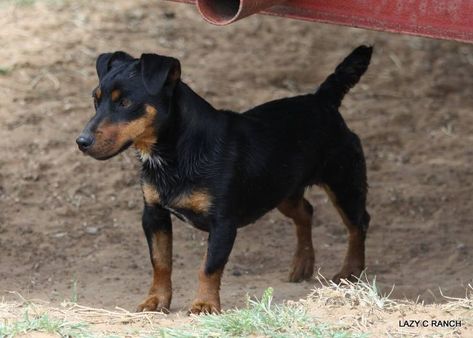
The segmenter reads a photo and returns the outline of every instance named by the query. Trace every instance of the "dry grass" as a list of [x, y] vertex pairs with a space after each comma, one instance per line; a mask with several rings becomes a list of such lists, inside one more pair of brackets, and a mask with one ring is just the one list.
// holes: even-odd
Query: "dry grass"
[[132, 336], [152, 336], [163, 326], [171, 327], [181, 321], [188, 322], [187, 318], [183, 319], [178, 315], [173, 316], [173, 319], [168, 319], [165, 314], [152, 312], [134, 313], [117, 307], [113, 311], [89, 307], [66, 301], [56, 307], [46, 302], [38, 300], [28, 300], [16, 293], [19, 300], [12, 302], [0, 301], [0, 337], [12, 337], [27, 333], [29, 338], [35, 332], [48, 333], [54, 336], [87, 337], [110, 337], [127, 335]]
[[[111, 311], [83, 306], [72, 302], [63, 302], [60, 307], [55, 307], [46, 302], [26, 300], [17, 294], [18, 300], [13, 302], [0, 301], [0, 336], [12, 337], [20, 335], [31, 337], [65, 336], [80, 337], [224, 337], [247, 336], [282, 337], [407, 337], [411, 336], [448, 337], [473, 336], [473, 288], [469, 285], [464, 298], [452, 298], [445, 296], [445, 303], [428, 305], [418, 302], [389, 299], [389, 295], [382, 295], [378, 292], [375, 280], [369, 281], [365, 278], [356, 283], [345, 282], [341, 285], [336, 285], [319, 275], [317, 279], [320, 285], [305, 299], [280, 305], [272, 305], [272, 290], [268, 289], [260, 300], [248, 300], [247, 308], [230, 310], [219, 316], [186, 317], [183, 312], [167, 316], [159, 313], [132, 313], [120, 308]], [[441, 321], [461, 321], [461, 326], [451, 327], [432, 327], [432, 320]], [[400, 327], [405, 320], [420, 320], [420, 327]]]
[[[465, 290], [465, 298], [454, 298], [446, 296], [440, 290], [445, 302], [427, 305], [422, 302], [416, 302], [408, 300], [395, 300], [386, 295], [380, 295], [376, 285], [376, 279], [369, 281], [364, 275], [357, 284], [346, 281], [341, 285], [336, 285], [319, 275], [317, 279], [321, 287], [315, 288], [312, 294], [300, 303], [307, 307], [311, 316], [331, 326], [341, 328], [349, 328], [351, 332], [360, 333], [369, 333], [375, 337], [385, 336], [392, 337], [421, 336], [449, 337], [460, 336], [473, 336], [473, 289], [471, 285]], [[451, 327], [433, 327], [432, 321], [461, 321], [461, 326], [455, 325]], [[400, 323], [404, 326], [406, 320], [420, 320], [419, 327], [402, 327]]]

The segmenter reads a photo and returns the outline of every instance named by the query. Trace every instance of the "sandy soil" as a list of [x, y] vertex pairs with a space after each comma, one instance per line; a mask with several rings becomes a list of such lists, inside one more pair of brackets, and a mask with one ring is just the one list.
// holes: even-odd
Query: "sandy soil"
[[[195, 316], [187, 316], [182, 311], [169, 315], [153, 312], [128, 312], [122, 309], [111, 310], [97, 309], [72, 303], [63, 302], [60, 306], [53, 306], [46, 301], [32, 302], [21, 299], [11, 302], [0, 302], [0, 317], [6, 325], [12, 327], [15, 322], [24, 321], [25, 313], [31, 318], [42, 318], [46, 316], [52, 321], [61, 321], [62, 335], [78, 336], [77, 324], [82, 325], [82, 335], [86, 337], [106, 336], [125, 337], [171, 336], [176, 337], [204, 337], [249, 336], [234, 332], [248, 332], [248, 321], [253, 323], [251, 337], [345, 337], [348, 330], [355, 337], [437, 337], [473, 337], [473, 319], [471, 315], [473, 300], [470, 287], [468, 298], [451, 299], [443, 303], [424, 304], [407, 300], [398, 301], [376, 295], [370, 285], [365, 283], [345, 284], [340, 287], [320, 279], [315, 282], [317, 286], [307, 298], [296, 301], [286, 301], [282, 307], [285, 311], [278, 310], [269, 301], [263, 301], [264, 305], [251, 305], [242, 311], [230, 310], [220, 317], [206, 318]], [[43, 338], [57, 337], [57, 334], [47, 334], [36, 329], [18, 337]], [[289, 315], [292, 320], [290, 325], [279, 325], [269, 319], [269, 313], [286, 323]], [[319, 334], [308, 336], [308, 329], [315, 326], [320, 330]], [[300, 313], [305, 313], [310, 321], [301, 320]], [[272, 328], [273, 335], [269, 334], [268, 325]], [[254, 315], [248, 318], [247, 310]]]
[[[368, 74], [345, 100], [342, 112], [351, 128], [359, 134], [364, 144], [369, 171], [369, 207], [372, 223], [367, 244], [367, 270], [387, 290], [395, 283], [395, 297], [421, 298], [427, 301], [439, 300], [439, 286], [449, 295], [462, 296], [473, 275], [473, 199], [473, 113], [473, 45], [402, 36], [263, 16], [253, 17], [229, 27], [219, 28], [204, 23], [192, 6], [158, 1], [125, 1], [103, 2], [84, 0], [79, 2], [56, 4], [39, 3], [25, 7], [0, 6], [0, 250], [0, 290], [15, 290], [27, 296], [57, 301], [77, 295], [81, 303], [99, 307], [133, 309], [145, 296], [150, 282], [151, 270], [144, 236], [140, 225], [141, 199], [138, 181], [138, 164], [132, 150], [104, 163], [82, 156], [76, 148], [75, 138], [92, 114], [91, 90], [96, 84], [95, 59], [99, 52], [122, 50], [138, 55], [144, 51], [173, 55], [182, 60], [184, 80], [219, 108], [242, 110], [271, 99], [312, 91], [344, 56], [360, 43], [374, 43], [376, 50]], [[313, 283], [290, 284], [286, 281], [296, 240], [291, 223], [277, 212], [271, 212], [255, 224], [240, 230], [223, 282], [222, 299], [225, 308], [242, 305], [246, 293], [260, 295], [267, 286], [275, 287], [276, 300], [302, 298], [313, 287]], [[198, 268], [205, 246], [206, 235], [175, 219], [174, 293], [173, 310], [184, 309], [194, 296]], [[314, 238], [317, 248], [317, 265], [324, 275], [331, 276], [339, 269], [346, 247], [345, 229], [322, 190], [314, 187], [307, 195], [316, 207]]]

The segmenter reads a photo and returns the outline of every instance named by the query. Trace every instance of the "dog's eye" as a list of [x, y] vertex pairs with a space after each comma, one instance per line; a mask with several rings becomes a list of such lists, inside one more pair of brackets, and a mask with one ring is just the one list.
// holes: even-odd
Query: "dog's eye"
[[118, 103], [120, 107], [126, 108], [130, 107], [132, 103], [129, 99], [125, 98], [121, 98]]

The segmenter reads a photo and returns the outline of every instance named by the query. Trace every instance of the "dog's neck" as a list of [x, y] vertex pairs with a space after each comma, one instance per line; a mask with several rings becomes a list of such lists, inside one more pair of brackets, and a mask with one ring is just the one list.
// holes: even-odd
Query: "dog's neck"
[[[140, 154], [143, 165], [153, 171], [168, 172], [180, 176], [185, 172], [191, 173], [199, 170], [208, 161], [210, 154], [215, 151], [214, 147], [221, 141], [222, 131], [212, 127], [211, 123], [217, 119], [225, 118], [222, 113], [213, 108], [211, 104], [197, 94], [187, 85], [180, 80], [176, 85], [170, 108], [172, 116], [169, 122], [169, 125], [158, 133], [157, 142], [152, 148], [151, 154]], [[200, 142], [191, 141], [196, 139]]]
[[206, 118], [210, 118], [214, 117], [217, 112], [215, 108], [208, 102], [203, 98], [193, 91], [188, 85], [181, 81], [179, 81], [176, 86], [174, 96], [174, 102], [176, 111], [181, 118], [182, 122], [187, 123], [197, 123], [202, 122], [202, 120]]

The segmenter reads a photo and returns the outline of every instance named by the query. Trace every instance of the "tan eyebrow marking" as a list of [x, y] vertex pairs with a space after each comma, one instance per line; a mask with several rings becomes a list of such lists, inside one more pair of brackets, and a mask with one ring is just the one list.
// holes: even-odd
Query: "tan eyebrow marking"
[[146, 104], [145, 107], [145, 111], [149, 114], [151, 114], [156, 115], [157, 111], [156, 108], [148, 104]]
[[121, 94], [120, 90], [113, 90], [111, 93], [111, 97], [112, 101], [117, 101]]

